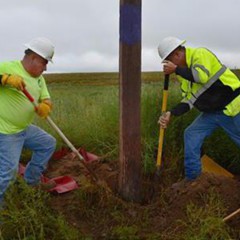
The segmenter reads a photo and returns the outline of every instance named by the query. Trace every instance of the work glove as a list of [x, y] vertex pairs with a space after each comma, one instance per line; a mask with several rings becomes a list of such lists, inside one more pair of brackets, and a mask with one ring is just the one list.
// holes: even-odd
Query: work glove
[[2, 85], [5, 86], [3, 85], [8, 85], [12, 87], [17, 88], [19, 90], [23, 90], [26, 85], [22, 77], [15, 75], [13, 75], [3, 74], [1, 80]]
[[52, 104], [50, 100], [43, 100], [41, 103], [40, 102], [36, 108], [36, 111], [38, 115], [42, 118], [46, 118], [48, 116], [52, 109]]

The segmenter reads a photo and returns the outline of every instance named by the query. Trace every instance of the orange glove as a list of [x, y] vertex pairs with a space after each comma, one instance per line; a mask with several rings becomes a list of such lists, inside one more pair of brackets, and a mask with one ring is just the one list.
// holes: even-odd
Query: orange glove
[[13, 75], [3, 74], [1, 81], [3, 86], [6, 85], [11, 85], [9, 86], [14, 87], [18, 89], [19, 90], [23, 90], [26, 85], [25, 82], [24, 82], [22, 77], [15, 75]]
[[40, 103], [38, 105], [36, 111], [38, 115], [42, 118], [46, 118], [48, 116], [52, 109], [52, 104], [50, 100], [44, 99], [46, 100], [44, 100]]

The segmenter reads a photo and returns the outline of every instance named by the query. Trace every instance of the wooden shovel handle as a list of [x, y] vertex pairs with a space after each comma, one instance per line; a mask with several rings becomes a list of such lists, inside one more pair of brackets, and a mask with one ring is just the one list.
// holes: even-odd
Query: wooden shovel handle
[[227, 221], [239, 213], [240, 213], [240, 207], [239, 209], [230, 214], [223, 219], [223, 222], [226, 222]]
[[[76, 155], [81, 161], [84, 166], [88, 171], [92, 177], [94, 181], [98, 182], [98, 178], [94, 172], [86, 165], [85, 160], [83, 157], [74, 146], [68, 139], [60, 129], [48, 115], [46, 118], [46, 119], [50, 125], [58, 134], [62, 139], [68, 146]], [[34, 106], [36, 108], [37, 105], [34, 99], [31, 95], [27, 90], [25, 87], [22, 91], [24, 94]]]

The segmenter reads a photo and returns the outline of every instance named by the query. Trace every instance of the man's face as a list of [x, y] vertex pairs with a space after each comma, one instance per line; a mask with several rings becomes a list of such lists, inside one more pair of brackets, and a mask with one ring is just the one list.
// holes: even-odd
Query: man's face
[[177, 49], [173, 51], [166, 59], [166, 60], [170, 61], [176, 65], [179, 66], [185, 66], [185, 56], [184, 51], [181, 51]]
[[43, 72], [47, 70], [47, 67], [48, 61], [40, 56], [36, 54], [35, 53], [32, 57], [31, 62], [31, 70], [30, 75], [34, 77], [39, 77]]

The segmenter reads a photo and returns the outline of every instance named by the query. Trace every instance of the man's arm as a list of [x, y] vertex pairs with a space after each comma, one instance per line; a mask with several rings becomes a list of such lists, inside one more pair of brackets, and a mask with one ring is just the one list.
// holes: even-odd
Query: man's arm
[[190, 80], [188, 81], [194, 82], [194, 79], [191, 69], [187, 67], [177, 67], [175, 71], [176, 74], [184, 78], [185, 79]]

